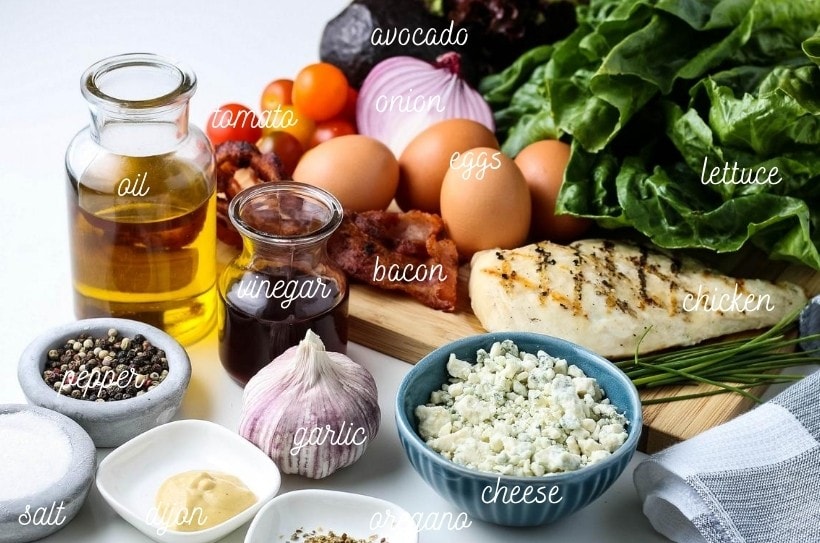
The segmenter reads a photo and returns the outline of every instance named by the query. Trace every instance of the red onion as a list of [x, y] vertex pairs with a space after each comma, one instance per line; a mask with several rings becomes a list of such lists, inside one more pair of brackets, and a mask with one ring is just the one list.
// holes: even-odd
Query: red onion
[[413, 138], [429, 126], [446, 119], [461, 118], [474, 120], [494, 131], [494, 123], [492, 111], [481, 95], [462, 79], [460, 73], [460, 57], [458, 53], [448, 52], [438, 57], [434, 64], [407, 56], [391, 57], [379, 63], [370, 71], [360, 90], [357, 103], [357, 122], [359, 133], [378, 139], [387, 145], [397, 158]]

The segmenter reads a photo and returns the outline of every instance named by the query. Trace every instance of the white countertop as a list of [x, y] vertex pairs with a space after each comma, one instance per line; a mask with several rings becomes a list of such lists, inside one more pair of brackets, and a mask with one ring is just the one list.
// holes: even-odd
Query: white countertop
[[[191, 121], [202, 126], [212, 108], [234, 100], [255, 108], [264, 85], [274, 78], [293, 77], [302, 66], [318, 59], [319, 37], [325, 22], [347, 5], [345, 0], [300, 1], [282, 0], [208, 3], [192, 1], [116, 3], [94, 0], [80, 3], [0, 0], [0, 185], [3, 189], [0, 217], [0, 297], [5, 303], [0, 315], [0, 403], [25, 403], [16, 378], [17, 359], [28, 342], [48, 327], [74, 319], [66, 226], [64, 152], [72, 136], [89, 122], [87, 107], [79, 92], [79, 76], [90, 64], [104, 57], [125, 52], [155, 52], [187, 63], [196, 73], [200, 84], [192, 103]], [[413, 514], [459, 514], [422, 481], [409, 464], [397, 439], [392, 400], [408, 364], [353, 344], [348, 354], [368, 368], [377, 380], [382, 410], [381, 430], [360, 462], [320, 482], [289, 476], [284, 478], [282, 491], [310, 487], [347, 490], [394, 501]], [[422, 531], [419, 541], [458, 543], [568, 541], [579, 543], [667, 541], [653, 531], [642, 512], [632, 481], [632, 469], [645, 455], [638, 453], [623, 476], [594, 504], [560, 523], [535, 529], [507, 529], [475, 521], [461, 531]], [[177, 418], [209, 419], [235, 430], [241, 404], [241, 389], [228, 378], [218, 362], [216, 332], [189, 349], [194, 370], [192, 381]], [[43, 542], [123, 543], [151, 541], [113, 513], [94, 488], [77, 519]], [[227, 542], [242, 542], [246, 527], [223, 540]]]

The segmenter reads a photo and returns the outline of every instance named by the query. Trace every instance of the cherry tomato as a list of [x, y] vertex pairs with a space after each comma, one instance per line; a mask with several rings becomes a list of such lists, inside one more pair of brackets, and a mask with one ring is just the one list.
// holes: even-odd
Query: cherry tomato
[[356, 107], [358, 96], [358, 92], [351, 87], [349, 87], [345, 104], [339, 116], [341, 118], [350, 121], [355, 129], [356, 125]]
[[230, 103], [221, 106], [210, 115], [206, 127], [206, 133], [214, 146], [229, 140], [237, 140], [255, 143], [262, 135], [262, 130], [259, 118], [246, 106], [235, 103]]
[[310, 141], [311, 148], [330, 139], [340, 136], [357, 133], [351, 122], [338, 118], [327, 121], [323, 121], [316, 124], [316, 128]]
[[318, 121], [331, 119], [340, 113], [346, 102], [348, 93], [348, 82], [343, 72], [331, 64], [327, 63], [316, 63], [303, 68], [294, 80], [292, 96], [293, 104], [309, 118]]
[[273, 152], [280, 158], [286, 175], [290, 178], [303, 153], [303, 147], [293, 135], [282, 131], [273, 131], [264, 136], [257, 142], [257, 146], [262, 153]]
[[289, 79], [278, 79], [269, 83], [265, 88], [262, 94], [261, 101], [261, 111], [275, 109], [277, 105], [293, 105], [291, 100], [293, 85], [293, 81]]
[[308, 148], [311, 137], [315, 128], [315, 123], [292, 105], [278, 105], [267, 119], [263, 131], [266, 135], [276, 131], [283, 131], [293, 136], [297, 139], [304, 149]]

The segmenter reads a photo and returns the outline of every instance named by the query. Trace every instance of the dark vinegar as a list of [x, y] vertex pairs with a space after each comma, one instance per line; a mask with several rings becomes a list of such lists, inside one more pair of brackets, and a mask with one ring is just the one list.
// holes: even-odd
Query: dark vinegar
[[345, 353], [348, 339], [348, 292], [341, 297], [339, 289], [335, 282], [320, 279], [313, 275], [287, 276], [270, 276], [254, 272], [247, 271], [226, 290], [226, 295], [219, 294], [224, 308], [220, 316], [219, 348], [222, 365], [234, 380], [243, 385], [262, 368], [289, 348], [300, 343], [309, 328], [319, 335], [327, 351]]

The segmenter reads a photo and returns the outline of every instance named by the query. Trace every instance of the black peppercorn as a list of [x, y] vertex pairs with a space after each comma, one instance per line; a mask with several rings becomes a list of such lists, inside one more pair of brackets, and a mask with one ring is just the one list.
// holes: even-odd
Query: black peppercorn
[[138, 334], [134, 338], [120, 337], [116, 329], [110, 329], [106, 337], [94, 338], [89, 334], [84, 333], [66, 341], [61, 348], [50, 349], [46, 354], [46, 361], [42, 378], [56, 393], [87, 401], [115, 401], [132, 398], [145, 392], [149, 386], [155, 387], [168, 373], [169, 368], [164, 351], [155, 347], [143, 336]]

